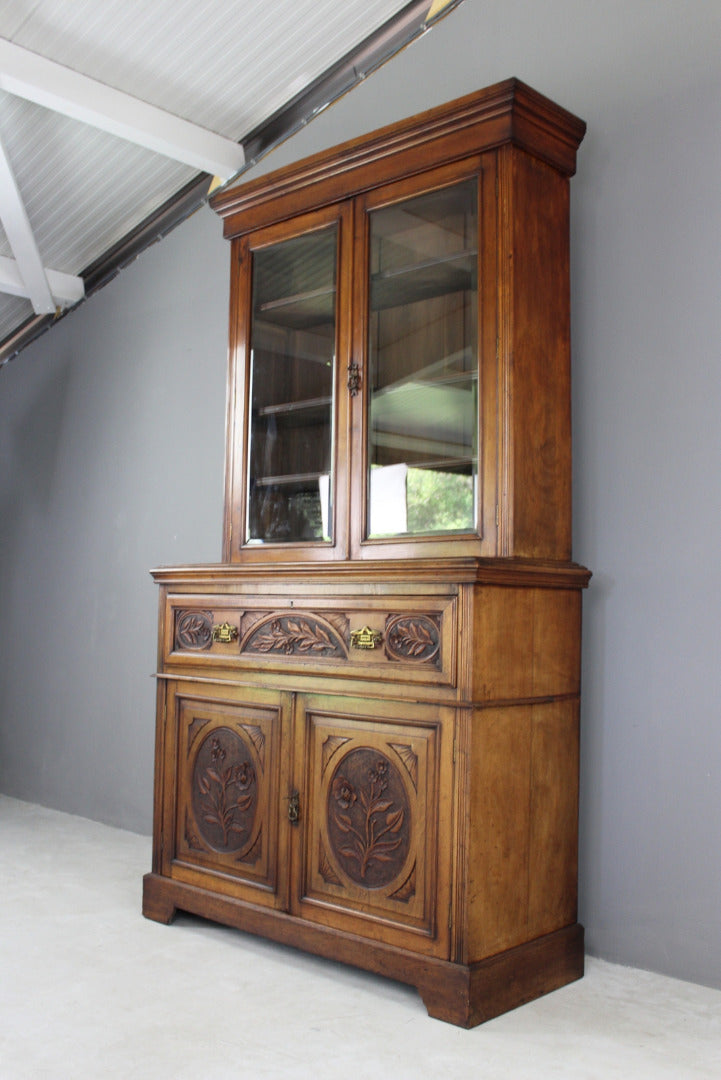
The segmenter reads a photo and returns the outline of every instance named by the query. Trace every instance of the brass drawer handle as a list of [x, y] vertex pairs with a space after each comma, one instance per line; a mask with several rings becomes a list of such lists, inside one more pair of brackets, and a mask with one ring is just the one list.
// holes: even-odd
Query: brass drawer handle
[[238, 628], [226, 622], [225, 623], [213, 626], [212, 637], [214, 642], [225, 643], [230, 643], [237, 639], [239, 635]]
[[359, 649], [374, 649], [380, 645], [383, 639], [381, 632], [374, 630], [365, 625], [362, 629], [358, 629], [351, 632], [350, 639], [351, 647]]

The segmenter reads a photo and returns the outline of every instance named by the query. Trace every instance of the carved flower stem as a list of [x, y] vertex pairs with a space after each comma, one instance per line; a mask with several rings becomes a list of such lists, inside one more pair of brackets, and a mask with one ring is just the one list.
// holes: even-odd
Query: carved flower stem
[[229, 805], [228, 794], [228, 789], [232, 781], [228, 773], [223, 776], [221, 790], [218, 797], [218, 815], [221, 821], [221, 827], [223, 831], [223, 841], [224, 845], [228, 844], [230, 828], [234, 820], [234, 812], [238, 805], [237, 801], [234, 805]]
[[[212, 765], [200, 779], [199, 783], [205, 815], [205, 822], [219, 826], [223, 835], [223, 845], [227, 847], [231, 832], [244, 832], [243, 826], [236, 820], [236, 811], [242, 813], [248, 809], [252, 802], [253, 796], [247, 790], [254, 776], [248, 762], [221, 769], [226, 754], [215, 739], [212, 754]], [[229, 790], [233, 785], [237, 786], [238, 792], [235, 798], [229, 795]]]
[[[369, 861], [373, 856], [382, 837], [391, 831], [391, 826], [387, 825], [375, 836], [375, 828], [376, 822], [370, 819], [370, 812], [366, 822], [366, 844], [365, 853], [362, 860], [360, 872], [362, 877], [365, 877]], [[398, 846], [395, 843], [393, 847]]]
[[[376, 835], [375, 831], [377, 823], [375, 818], [378, 813], [388, 809], [392, 805], [390, 801], [381, 803], [380, 798], [387, 785], [387, 780], [384, 773], [379, 770], [371, 774], [371, 783], [369, 796], [365, 808], [365, 842], [360, 867], [360, 876], [365, 878], [369, 862], [378, 852], [378, 846], [383, 836], [392, 829], [394, 823], [388, 824]], [[363, 793], [360, 798], [365, 802]], [[391, 843], [391, 847], [397, 846]]]
[[[388, 783], [388, 766], [386, 760], [380, 760], [373, 769], [368, 770], [368, 787], [360, 787], [358, 793], [344, 776], [336, 776], [332, 789], [335, 801], [334, 816], [337, 827], [350, 838], [347, 844], [340, 848], [340, 853], [358, 863], [360, 879], [365, 879], [371, 862], [388, 862], [391, 853], [401, 845], [402, 839], [399, 835], [392, 839], [382, 839], [389, 833], [399, 833], [405, 816], [403, 808], [399, 807], [393, 810], [393, 800], [384, 796]], [[385, 824], [377, 831], [382, 819], [378, 815], [385, 815]], [[356, 824], [352, 818], [356, 814]]]

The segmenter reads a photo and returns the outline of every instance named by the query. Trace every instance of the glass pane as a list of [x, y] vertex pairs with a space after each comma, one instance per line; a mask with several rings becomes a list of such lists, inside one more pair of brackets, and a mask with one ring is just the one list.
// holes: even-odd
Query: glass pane
[[472, 181], [373, 211], [370, 216], [371, 272], [369, 327], [369, 499], [367, 529], [371, 537], [474, 530], [476, 521], [478, 454], [477, 331], [477, 183]]
[[258, 250], [253, 257], [253, 287], [251, 344], [251, 409], [246, 543], [331, 541], [333, 488], [332, 465], [337, 227], [333, 227]]

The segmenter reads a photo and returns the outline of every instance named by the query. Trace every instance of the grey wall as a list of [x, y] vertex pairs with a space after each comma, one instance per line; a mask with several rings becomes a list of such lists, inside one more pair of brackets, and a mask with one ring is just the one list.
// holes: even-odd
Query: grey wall
[[207, 210], [187, 222], [0, 372], [0, 691], [0, 791], [143, 832], [151, 823], [153, 710], [157, 600], [148, 569], [155, 565], [219, 559], [221, 538], [228, 285], [226, 252], [219, 221]]
[[[716, 538], [721, 532], [721, 302], [721, 139], [721, 6], [677, 0], [606, 2], [467, 0], [456, 12], [273, 154], [263, 170], [514, 74], [588, 120], [589, 129], [572, 186], [575, 487], [575, 557], [595, 571], [585, 604], [580, 913], [592, 953], [721, 986], [721, 607]], [[156, 599], [146, 570], [152, 565], [218, 559], [220, 552], [228, 252], [211, 211], [203, 210], [2, 371], [0, 378], [1, 523], [0, 610], [0, 790], [141, 831], [150, 831]]]

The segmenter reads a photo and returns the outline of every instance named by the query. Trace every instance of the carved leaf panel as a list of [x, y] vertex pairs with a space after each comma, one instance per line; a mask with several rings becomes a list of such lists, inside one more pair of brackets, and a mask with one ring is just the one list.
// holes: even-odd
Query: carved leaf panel
[[330, 847], [336, 863], [349, 879], [366, 888], [373, 889], [388, 886], [398, 878], [405, 864], [410, 846], [411, 814], [408, 796], [398, 770], [384, 753], [371, 747], [357, 747], [339, 760], [328, 785], [327, 824]]
[[438, 665], [440, 658], [440, 630], [436, 617], [424, 614], [400, 615], [388, 615], [386, 623], [385, 636], [386, 654], [390, 660]]
[[266, 616], [253, 625], [241, 642], [240, 649], [241, 654], [245, 653], [277, 656], [347, 659], [347, 645], [336, 626], [327, 618], [316, 613], [289, 611], [279, 611]]
[[175, 620], [175, 648], [179, 650], [202, 651], [210, 648], [212, 644], [213, 618], [212, 612], [205, 610], [190, 609], [188, 610], [177, 610]]
[[216, 852], [237, 854], [241, 858], [256, 838], [255, 826], [258, 808], [258, 776], [249, 742], [237, 732], [227, 727], [215, 727], [203, 740], [196, 753], [191, 782], [191, 812], [200, 836], [207, 846]]

